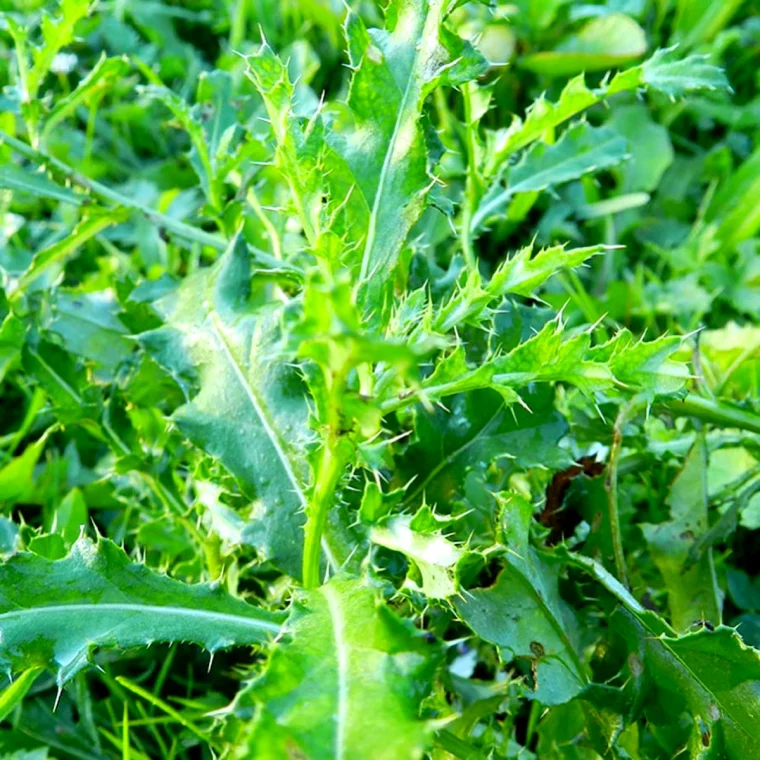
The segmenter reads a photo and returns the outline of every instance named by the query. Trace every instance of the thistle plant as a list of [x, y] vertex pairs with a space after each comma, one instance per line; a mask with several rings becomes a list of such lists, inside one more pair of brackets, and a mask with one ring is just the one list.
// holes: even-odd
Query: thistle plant
[[[582, 286], [583, 270], [626, 255], [617, 239], [547, 238], [525, 222], [548, 199], [622, 171], [640, 154], [622, 126], [602, 115], [616, 103], [668, 103], [683, 109], [696, 98], [731, 98], [725, 71], [689, 45], [664, 46], [594, 74], [577, 74], [507, 119], [498, 105], [501, 70], [486, 58], [470, 28], [487, 10], [452, 0], [392, 0], [382, 9], [351, 3], [321, 31], [340, 57], [340, 77], [315, 89], [319, 60], [307, 42], [261, 27], [256, 44], [242, 45], [245, 8], [228, 20], [235, 56], [194, 76], [195, 89], [171, 87], [173, 58], [149, 65], [150, 45], [96, 58], [73, 87], [60, 87], [62, 55], [84, 35], [112, 35], [130, 28], [120, 10], [65, 0], [41, 16], [3, 15], [9, 58], [0, 170], [6, 248], [0, 255], [0, 380], [10, 424], [3, 423], [0, 468], [0, 667], [9, 677], [0, 698], [1, 751], [21, 751], [39, 721], [43, 748], [63, 757], [191, 757], [261, 758], [582, 757], [755, 757], [760, 656], [724, 619], [724, 559], [712, 550], [730, 535], [757, 493], [757, 411], [726, 393], [708, 393], [694, 332], [637, 329], [605, 316]], [[162, 645], [189, 643], [229, 659], [235, 687], [201, 698], [161, 698], [172, 660], [150, 690], [128, 669]], [[700, 230], [680, 250], [717, 240], [716, 256], [730, 255], [732, 209], [719, 193], [700, 207]], [[658, 508], [634, 519], [644, 486], [622, 488], [639, 463], [652, 467], [658, 453], [678, 461], [647, 485]], [[708, 480], [710, 458], [720, 450], [746, 451], [748, 465], [716, 488]], [[583, 213], [613, 216], [642, 206], [633, 190]], [[74, 707], [74, 738], [56, 746], [48, 727]], [[160, 18], [205, 23], [201, 12], [162, 4]], [[93, 706], [89, 690], [98, 678], [108, 690], [107, 708]], [[746, 221], [743, 241], [757, 231]]]

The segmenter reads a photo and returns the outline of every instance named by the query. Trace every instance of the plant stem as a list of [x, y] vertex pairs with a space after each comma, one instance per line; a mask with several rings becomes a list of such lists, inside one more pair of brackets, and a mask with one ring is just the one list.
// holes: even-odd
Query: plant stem
[[760, 434], [760, 415], [740, 408], [728, 403], [714, 400], [691, 393], [682, 400], [671, 400], [660, 404], [671, 413], [677, 416], [692, 416], [707, 423], [723, 427], [737, 428]]
[[465, 116], [465, 143], [467, 155], [467, 174], [465, 184], [465, 195], [460, 233], [460, 241], [464, 257], [469, 269], [477, 269], [477, 262], [472, 244], [472, 219], [478, 198], [478, 178], [477, 173], [478, 159], [475, 132], [478, 126], [474, 123], [473, 112], [473, 100], [474, 86], [468, 83], [462, 87]]
[[320, 585], [321, 542], [331, 505], [332, 505], [336, 488], [344, 469], [344, 458], [339, 454], [337, 443], [330, 437], [323, 449], [313, 496], [308, 508], [305, 532], [303, 562], [303, 584], [305, 588], [313, 588]]
[[622, 541], [618, 507], [618, 468], [623, 442], [623, 428], [630, 416], [646, 403], [642, 398], [634, 395], [620, 410], [616, 419], [613, 432], [613, 443], [610, 451], [607, 475], [605, 486], [608, 494], [608, 515], [613, 552], [617, 578], [625, 587], [629, 588], [628, 578]]
[[4, 143], [25, 157], [41, 165], [46, 164], [53, 167], [70, 181], [103, 199], [124, 207], [140, 212], [150, 221], [172, 232], [182, 238], [208, 246], [220, 251], [226, 250], [227, 241], [222, 238], [167, 216], [85, 176], [58, 159], [38, 150], [0, 130], [0, 142]]
[[328, 390], [328, 396], [326, 408], [327, 421], [325, 437], [318, 465], [315, 484], [307, 509], [307, 521], [305, 527], [304, 548], [302, 572], [304, 588], [313, 588], [320, 585], [320, 565], [322, 538], [338, 484], [343, 474], [347, 460], [341, 434], [341, 413], [343, 394], [345, 383], [345, 372], [339, 371], [331, 372], [325, 369], [325, 385]]

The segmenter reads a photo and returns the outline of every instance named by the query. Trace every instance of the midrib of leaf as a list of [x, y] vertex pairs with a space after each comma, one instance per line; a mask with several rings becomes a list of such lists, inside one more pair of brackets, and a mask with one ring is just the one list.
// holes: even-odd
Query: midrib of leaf
[[[271, 443], [301, 505], [305, 508], [307, 504], [307, 500], [300, 483], [295, 474], [291, 460], [286, 451], [284, 443], [280, 439], [265, 411], [265, 407], [252, 385], [248, 382], [240, 362], [234, 353], [227, 339], [218, 314], [214, 311], [210, 311], [212, 330], [223, 349], [223, 353], [233, 370], [236, 377]], [[321, 545], [331, 566], [336, 570], [341, 566], [329, 544], [327, 538], [322, 536]]]
[[408, 506], [412, 500], [416, 498], [437, 475], [438, 473], [459, 455], [466, 450], [482, 437], [487, 434], [490, 428], [503, 411], [505, 407], [502, 403], [493, 415], [481, 428], [476, 435], [453, 452], [445, 456], [443, 460], [434, 468], [409, 496], [405, 499], [404, 504]]
[[430, 4], [422, 31], [422, 43], [416, 51], [408, 80], [403, 93], [393, 132], [386, 151], [380, 176], [371, 211], [360, 273], [360, 281], [366, 281], [373, 273], [369, 271], [377, 230], [377, 219], [382, 201], [386, 179], [390, 171], [390, 165], [399, 133], [404, 125], [415, 122], [415, 114], [408, 112], [408, 102], [413, 91], [418, 98], [420, 88], [415, 86], [418, 80], [418, 62], [428, 55], [431, 43], [435, 44], [436, 36], [435, 31], [439, 23], [439, 14], [441, 6], [441, 0], [426, 0]]
[[190, 619], [198, 619], [209, 620], [223, 624], [227, 622], [235, 622], [255, 629], [268, 630], [276, 633], [280, 632], [280, 626], [274, 622], [206, 610], [198, 610], [189, 608], [170, 606], [127, 603], [95, 603], [89, 604], [51, 605], [33, 608], [15, 610], [8, 612], [0, 613], [0, 622], [31, 615], [93, 612], [98, 613], [106, 611], [133, 612], [145, 612], [153, 614], [167, 614], [177, 617], [186, 617]]
[[323, 591], [330, 614], [333, 626], [333, 635], [336, 649], [337, 671], [337, 721], [335, 729], [335, 760], [344, 760], [345, 754], [345, 730], [348, 720], [349, 698], [349, 687], [348, 678], [349, 656], [345, 639], [345, 622], [340, 600], [336, 595], [335, 590], [329, 585], [325, 585]]
[[210, 312], [212, 330], [223, 349], [224, 354], [257, 417], [262, 425], [301, 504], [305, 506], [307, 502], [300, 483], [296, 477], [293, 466], [282, 442], [273, 427], [264, 409], [264, 405], [253, 387], [247, 379], [240, 363], [229, 344], [217, 312]]
[[57, 384], [61, 387], [64, 392], [72, 398], [75, 402], [81, 406], [84, 406], [84, 401], [80, 395], [46, 362], [38, 352], [30, 350], [30, 352], [35, 358], [46, 370]]

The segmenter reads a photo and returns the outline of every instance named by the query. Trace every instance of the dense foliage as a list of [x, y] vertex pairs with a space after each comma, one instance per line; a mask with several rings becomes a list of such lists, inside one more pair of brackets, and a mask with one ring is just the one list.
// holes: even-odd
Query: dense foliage
[[583, 759], [760, 758], [760, 213], [760, 18], [755, 0], [521, 0], [492, 4], [455, 0], [212, 0], [4, 1], [0, 24], [0, 759], [322, 759], [495, 758]]

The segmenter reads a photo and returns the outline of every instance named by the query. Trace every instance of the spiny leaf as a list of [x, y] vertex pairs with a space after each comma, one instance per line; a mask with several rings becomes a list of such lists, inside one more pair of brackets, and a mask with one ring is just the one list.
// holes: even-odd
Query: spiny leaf
[[707, 64], [703, 56], [692, 55], [680, 60], [675, 59], [673, 48], [658, 51], [644, 63], [616, 74], [611, 80], [594, 89], [587, 88], [583, 74], [573, 78], [565, 86], [556, 102], [547, 101], [543, 96], [531, 105], [523, 121], [517, 116], [508, 128], [488, 133], [488, 161], [485, 174], [491, 177], [506, 158], [566, 121], [606, 98], [622, 92], [633, 91], [645, 86], [663, 90], [671, 96], [682, 96], [689, 92], [705, 89], [728, 88], [728, 83], [724, 73], [716, 66]]
[[280, 631], [282, 617], [256, 608], [207, 585], [186, 585], [153, 572], [143, 565], [131, 563], [124, 551], [105, 538], [94, 543], [82, 537], [63, 560], [51, 561], [32, 554], [16, 554], [0, 567], [0, 625], [3, 635], [0, 651], [0, 667], [12, 673], [34, 667], [55, 667], [57, 681], [61, 686], [84, 667], [93, 648], [97, 646], [131, 647], [148, 645], [156, 641], [190, 641], [213, 651], [227, 647], [266, 643]]
[[316, 117], [308, 121], [296, 119], [292, 114], [294, 91], [287, 68], [265, 41], [257, 52], [246, 59], [248, 66], [247, 73], [263, 98], [276, 143], [275, 160], [290, 189], [297, 213], [307, 239], [311, 246], [315, 244], [322, 226], [322, 205], [324, 186], [322, 174], [319, 169], [324, 149], [321, 124]]
[[[684, 711], [689, 719], [686, 725], [686, 735], [692, 734], [696, 747], [710, 746], [715, 741], [716, 751], [732, 758], [745, 757], [760, 740], [760, 731], [756, 717], [756, 700], [754, 695], [760, 686], [760, 652], [744, 644], [734, 629], [722, 626], [713, 631], [706, 628], [678, 637], [660, 616], [645, 609], [600, 565], [590, 558], [574, 554], [566, 560], [594, 576], [624, 607], [623, 617], [637, 644], [636, 677], [644, 680], [643, 688], [657, 694], [658, 704], [668, 706], [665, 713], [648, 712], [650, 720], [667, 725], [677, 723]], [[702, 725], [708, 727], [707, 742], [703, 743]]]
[[32, 50], [33, 63], [27, 79], [27, 98], [32, 101], [36, 99], [38, 91], [44, 79], [47, 75], [58, 52], [73, 40], [76, 23], [88, 15], [91, 6], [89, 0], [61, 0], [59, 7], [59, 14], [54, 16], [47, 12], [43, 12], [41, 23], [42, 44]]
[[656, 51], [641, 67], [641, 83], [674, 98], [697, 90], [721, 90], [730, 89], [728, 81], [723, 70], [709, 62], [710, 56], [694, 54], [679, 60], [672, 55], [678, 49], [674, 47]]
[[565, 245], [560, 245], [542, 249], [533, 255], [534, 246], [530, 244], [505, 260], [494, 273], [488, 285], [489, 292], [500, 295], [513, 294], [524, 296], [533, 296], [537, 289], [553, 275], [562, 269], [576, 267], [582, 264], [593, 256], [615, 249], [615, 246], [592, 246], [567, 250]]
[[430, 739], [430, 729], [420, 717], [420, 704], [429, 691], [440, 653], [411, 626], [394, 615], [379, 599], [376, 591], [359, 581], [338, 578], [297, 598], [285, 627], [285, 638], [273, 646], [266, 672], [249, 686], [240, 699], [240, 707], [251, 702], [257, 706], [249, 737], [235, 756], [242, 758], [272, 758], [297, 753], [316, 760], [332, 760], [336, 758], [371, 757], [380, 760], [413, 760], [421, 757]]
[[504, 212], [507, 202], [518, 193], [538, 191], [576, 179], [587, 173], [614, 166], [627, 156], [627, 140], [608, 127], [593, 128], [583, 121], [567, 130], [556, 144], [549, 146], [540, 142], [527, 153], [521, 162], [515, 166], [506, 168], [503, 173], [503, 181], [497, 181], [485, 194], [473, 217], [472, 232], [476, 231], [495, 214]]
[[661, 394], [675, 393], [683, 389], [690, 374], [685, 363], [669, 358], [681, 345], [681, 339], [674, 336], [663, 336], [648, 342], [643, 340], [635, 341], [629, 330], [621, 330], [616, 336], [606, 343], [595, 347], [589, 352], [589, 359], [607, 363], [615, 377], [620, 383], [632, 388], [637, 388], [651, 396]]
[[257, 311], [251, 302], [250, 263], [245, 242], [238, 238], [214, 266], [187, 277], [179, 289], [154, 304], [166, 325], [138, 336], [142, 345], [182, 386], [189, 402], [177, 410], [172, 417], [182, 432], [208, 453], [217, 458], [238, 478], [246, 493], [256, 499], [244, 537], [268, 559], [298, 577], [301, 557], [303, 514], [308, 473], [302, 452], [311, 437], [307, 424], [308, 410], [302, 382], [295, 370], [278, 357], [277, 312], [269, 307]]
[[[370, 537], [373, 543], [404, 554], [418, 567], [422, 582], [421, 590], [428, 599], [446, 599], [458, 593], [458, 580], [455, 567], [466, 553], [439, 533], [429, 534], [421, 533], [412, 529], [412, 516], [399, 516], [389, 521], [387, 525], [373, 528]], [[413, 580], [409, 579], [407, 583], [417, 587]]]
[[328, 125], [327, 139], [336, 154], [341, 157], [352, 174], [365, 216], [351, 235], [357, 246], [359, 279], [365, 293], [364, 302], [373, 306], [389, 277], [410, 228], [421, 213], [424, 194], [430, 185], [428, 152], [421, 120], [424, 99], [440, 84], [458, 85], [481, 73], [486, 67], [484, 59], [443, 25], [446, 8], [445, 0], [394, 0], [386, 10], [387, 32], [368, 31], [358, 15], [351, 11], [347, 14], [345, 26], [350, 64], [353, 70], [347, 103], [325, 112]]

